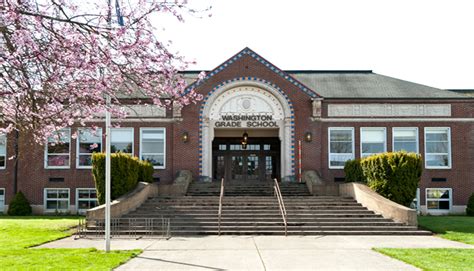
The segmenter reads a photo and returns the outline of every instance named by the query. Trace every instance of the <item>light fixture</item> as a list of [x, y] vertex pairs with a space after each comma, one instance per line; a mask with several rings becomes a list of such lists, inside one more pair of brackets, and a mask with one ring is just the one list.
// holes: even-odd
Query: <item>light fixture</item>
[[183, 133], [181, 137], [182, 141], [185, 143], [187, 143], [189, 140], [189, 136], [188, 132], [183, 132]]
[[311, 142], [312, 140], [312, 133], [310, 132], [306, 132], [304, 136], [304, 140], [307, 142]]
[[243, 141], [247, 143], [248, 141], [248, 133], [245, 131], [243, 134]]

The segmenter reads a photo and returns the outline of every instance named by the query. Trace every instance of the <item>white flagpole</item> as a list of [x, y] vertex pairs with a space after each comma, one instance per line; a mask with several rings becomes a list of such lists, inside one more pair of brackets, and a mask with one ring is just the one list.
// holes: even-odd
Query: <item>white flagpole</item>
[[[110, 212], [111, 190], [111, 143], [111, 114], [110, 112], [111, 98], [109, 94], [107, 94], [106, 99], [107, 110], [106, 111], [106, 146], [105, 165], [106, 163], [105, 172], [105, 233], [105, 251], [110, 253], [110, 228], [111, 216]], [[108, 0], [109, 15], [108, 18], [109, 28], [111, 25], [111, 0]]]
[[[111, 132], [111, 114], [108, 109], [106, 112], [106, 151], [105, 184], [105, 205], [106, 203], [105, 210], [105, 248], [106, 252], [110, 252], [110, 225], [111, 215], [110, 211], [111, 191]], [[107, 105], [110, 106], [110, 97], [111, 96], [107, 95]]]

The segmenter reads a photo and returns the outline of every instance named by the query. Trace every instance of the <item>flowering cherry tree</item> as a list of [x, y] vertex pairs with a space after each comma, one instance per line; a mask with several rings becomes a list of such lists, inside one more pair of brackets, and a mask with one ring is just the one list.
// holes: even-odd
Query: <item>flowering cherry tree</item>
[[[103, 115], [106, 109], [118, 118], [126, 118], [123, 97], [147, 97], [135, 102], [152, 104], [157, 106], [186, 105], [201, 98], [192, 90], [187, 90], [185, 81], [178, 71], [186, 69], [189, 62], [169, 51], [166, 44], [157, 39], [149, 18], [154, 14], [169, 14], [182, 21], [183, 14], [193, 12], [184, 0], [165, 1], [146, 0], [129, 0], [125, 6], [122, 0], [75, 1], [71, 0], [0, 0], [0, 134], [16, 133], [15, 158], [18, 154], [18, 134], [31, 134], [35, 142], [43, 144], [60, 129], [74, 124], [85, 126], [86, 122]], [[107, 94], [112, 100], [110, 107], [106, 102]]]

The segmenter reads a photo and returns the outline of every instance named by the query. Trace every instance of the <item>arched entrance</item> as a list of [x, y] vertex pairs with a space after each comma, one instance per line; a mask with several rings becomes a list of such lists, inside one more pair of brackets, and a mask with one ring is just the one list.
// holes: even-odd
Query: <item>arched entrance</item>
[[[255, 78], [238, 78], [219, 85], [205, 97], [205, 103], [202, 107], [200, 114], [200, 148], [201, 152], [200, 159], [200, 175], [213, 179], [223, 177], [240, 180], [262, 180], [277, 177], [285, 180], [294, 175], [294, 114], [291, 103], [286, 95], [276, 86], [266, 81]], [[249, 136], [249, 143], [246, 150], [241, 147], [240, 140], [245, 131]]]

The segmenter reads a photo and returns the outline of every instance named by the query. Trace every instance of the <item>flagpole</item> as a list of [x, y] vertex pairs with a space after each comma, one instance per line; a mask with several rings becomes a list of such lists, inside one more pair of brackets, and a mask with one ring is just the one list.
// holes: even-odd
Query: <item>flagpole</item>
[[[105, 125], [106, 131], [106, 139], [105, 172], [105, 234], [105, 250], [107, 253], [110, 252], [110, 230], [111, 215], [110, 211], [111, 191], [111, 143], [111, 114], [110, 112], [111, 98], [109, 94], [106, 94], [106, 121]], [[108, 0], [108, 22], [110, 28], [111, 26], [111, 0]]]

